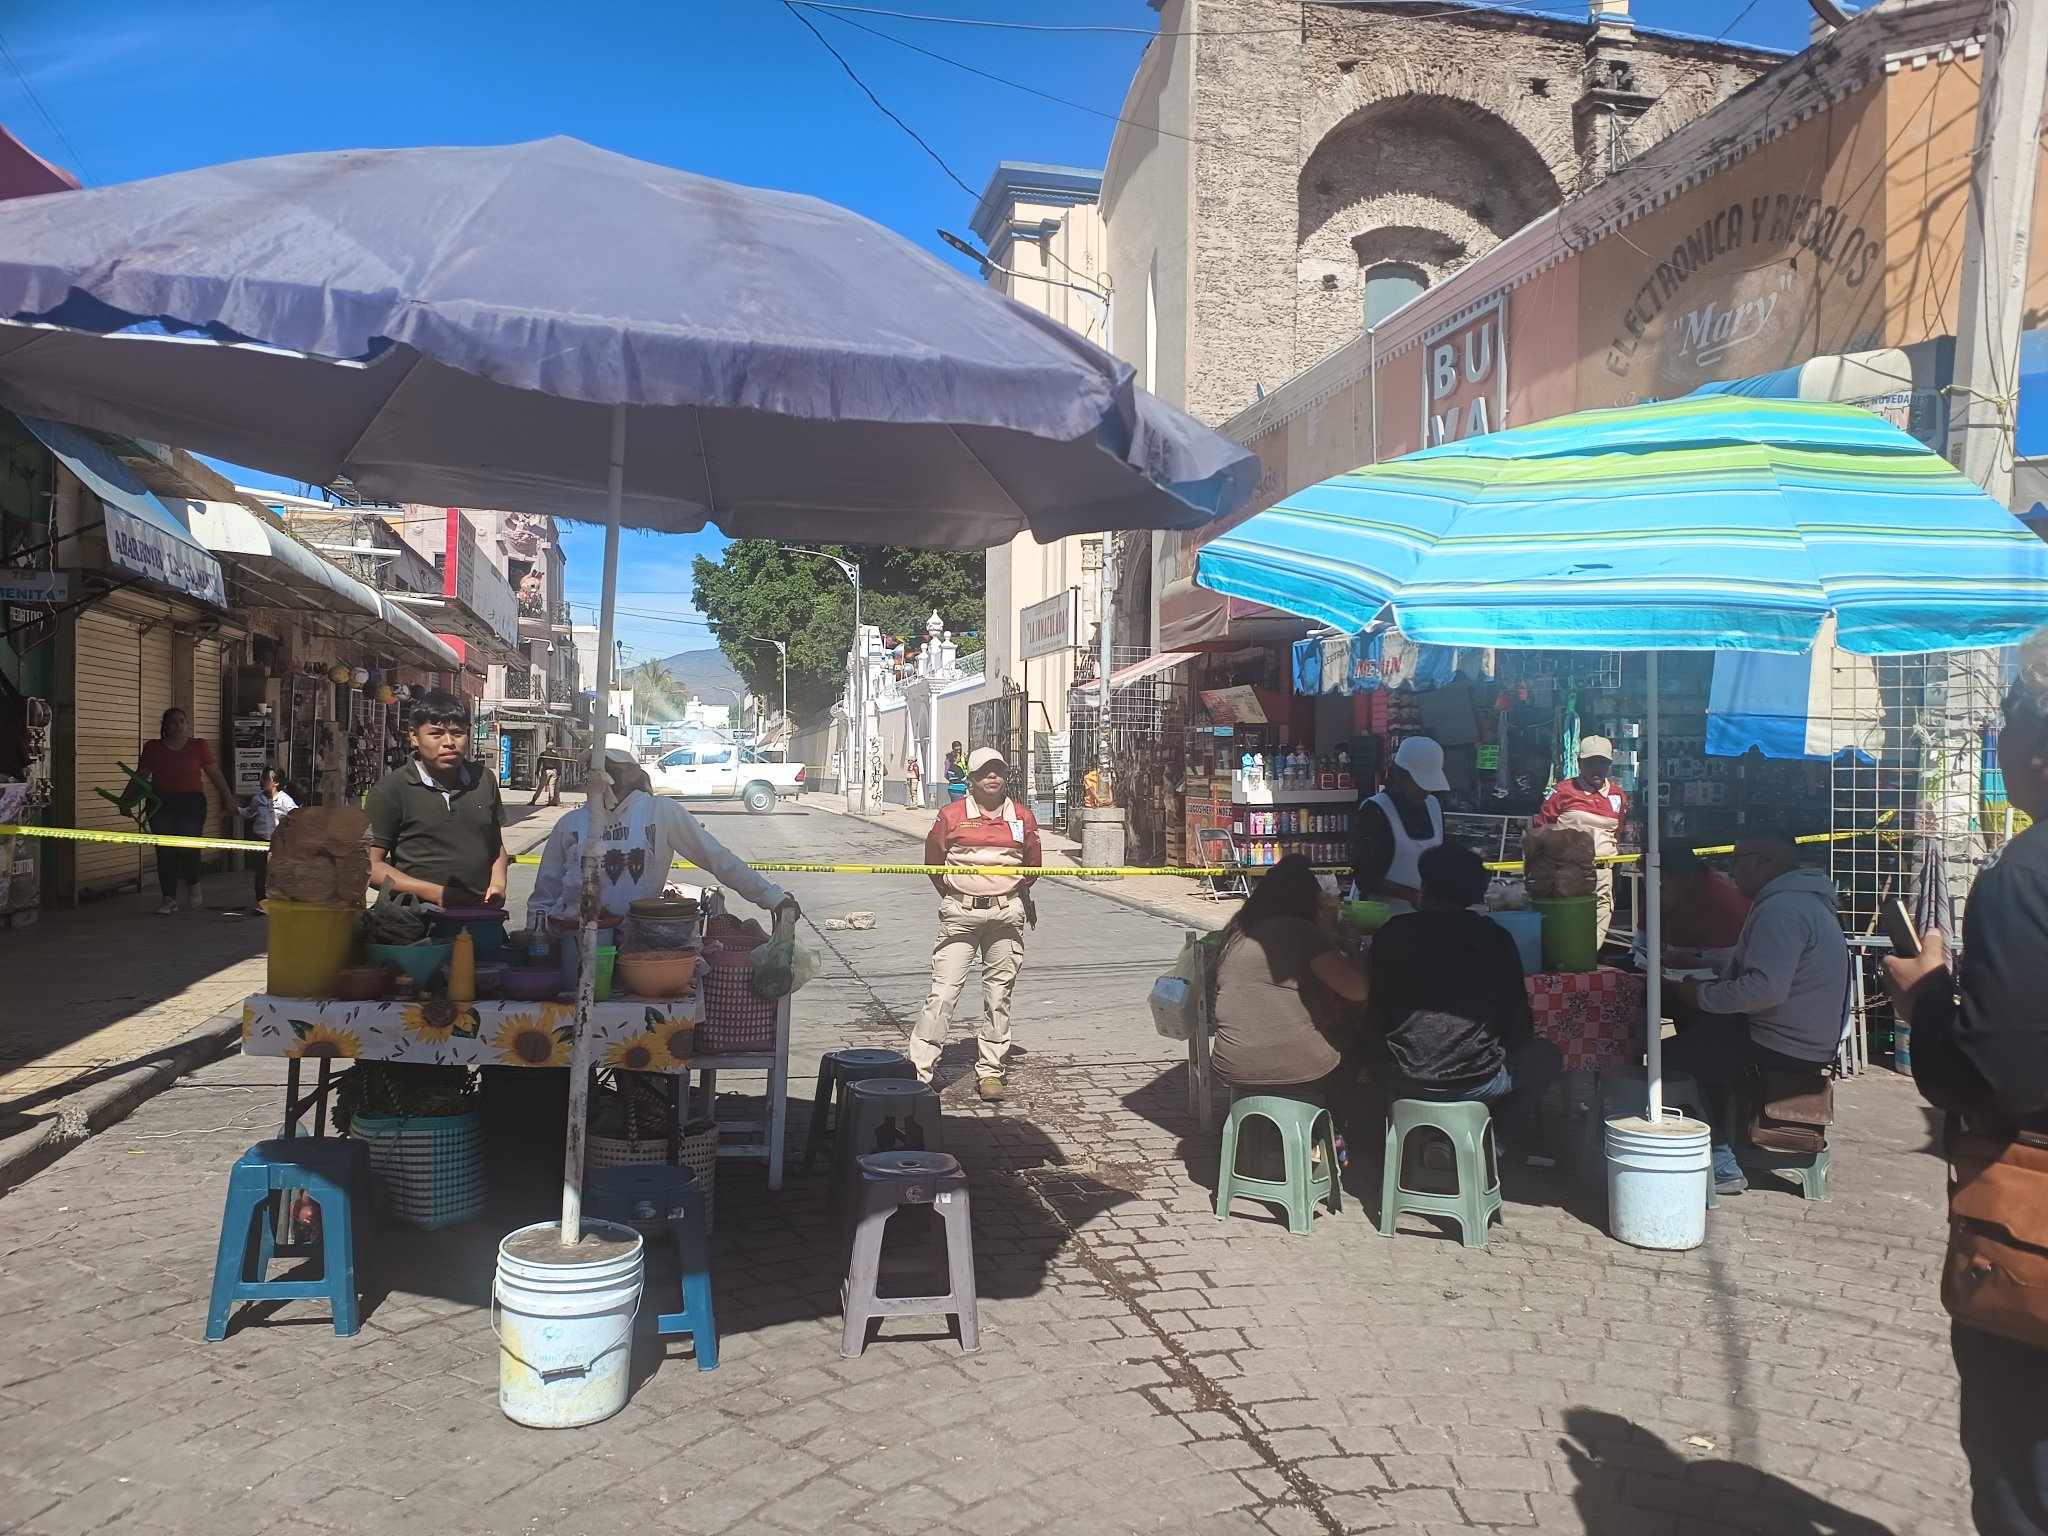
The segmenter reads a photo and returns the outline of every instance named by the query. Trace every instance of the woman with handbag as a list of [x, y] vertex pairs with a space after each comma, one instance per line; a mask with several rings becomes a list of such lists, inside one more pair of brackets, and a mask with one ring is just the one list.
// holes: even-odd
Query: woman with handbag
[[2011, 804], [2034, 822], [1978, 876], [1968, 899], [1963, 954], [1952, 972], [1943, 934], [1923, 934], [1919, 956], [1886, 960], [1888, 986], [1896, 1012], [1912, 1021], [1914, 1078], [1928, 1100], [1948, 1112], [1946, 1137], [1950, 1179], [1950, 1235], [1941, 1296], [1954, 1321], [1952, 1345], [1961, 1385], [1961, 1442], [1972, 1472], [1974, 1522], [1981, 1533], [2048, 1533], [2048, 990], [2041, 987], [2041, 962], [2048, 952], [2048, 699], [2048, 630], [2021, 647], [2018, 676], [2006, 700], [1997, 754]]

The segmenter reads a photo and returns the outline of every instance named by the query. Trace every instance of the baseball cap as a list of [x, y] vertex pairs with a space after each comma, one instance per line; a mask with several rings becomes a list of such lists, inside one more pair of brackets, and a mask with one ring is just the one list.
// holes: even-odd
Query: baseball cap
[[1590, 758], [1599, 758], [1611, 762], [1614, 757], [1614, 749], [1612, 741], [1602, 736], [1583, 736], [1579, 743], [1578, 754], [1581, 761]]
[[630, 749], [614, 746], [607, 746], [605, 750], [605, 759], [608, 765], [616, 765], [628, 767], [638, 766], [638, 759]]
[[1007, 766], [1003, 754], [995, 748], [984, 746], [973, 750], [968, 756], [967, 769], [970, 777], [977, 775], [991, 763]]
[[1407, 772], [1421, 789], [1434, 793], [1447, 792], [1450, 787], [1443, 768], [1444, 758], [1442, 746], [1432, 738], [1412, 735], [1401, 742], [1393, 759], [1395, 765]]

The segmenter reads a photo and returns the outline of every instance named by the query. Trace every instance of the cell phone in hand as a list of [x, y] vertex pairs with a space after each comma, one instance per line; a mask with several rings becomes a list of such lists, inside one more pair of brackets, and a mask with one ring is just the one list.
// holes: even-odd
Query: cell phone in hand
[[1880, 924], [1890, 943], [1894, 954], [1904, 958], [1916, 958], [1921, 951], [1920, 934], [1902, 898], [1892, 897], [1883, 904], [1879, 912]]

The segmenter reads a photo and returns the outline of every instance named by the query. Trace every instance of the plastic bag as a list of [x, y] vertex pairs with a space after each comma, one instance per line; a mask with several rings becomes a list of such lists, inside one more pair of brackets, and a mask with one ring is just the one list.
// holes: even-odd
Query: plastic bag
[[1207, 994], [1209, 968], [1213, 963], [1210, 947], [1203, 939], [1190, 934], [1184, 943], [1173, 970], [1155, 981], [1149, 997], [1156, 1032], [1164, 1038], [1187, 1041], [1199, 1022], [1203, 999]]
[[815, 951], [797, 943], [792, 935], [778, 934], [754, 950], [751, 957], [751, 986], [756, 996], [767, 1000], [779, 1000], [804, 986], [817, 972], [817, 956]]

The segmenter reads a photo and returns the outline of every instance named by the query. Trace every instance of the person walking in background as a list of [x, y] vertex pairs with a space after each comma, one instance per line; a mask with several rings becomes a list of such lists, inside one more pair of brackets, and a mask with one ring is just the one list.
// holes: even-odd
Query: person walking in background
[[1414, 736], [1400, 742], [1382, 790], [1360, 802], [1354, 821], [1351, 856], [1354, 892], [1360, 898], [1385, 901], [1396, 912], [1413, 911], [1420, 897], [1419, 856], [1444, 842], [1442, 811], [1437, 796], [1449, 790], [1441, 745], [1431, 738]]
[[1039, 830], [1029, 807], [1007, 796], [1005, 763], [998, 750], [977, 748], [965, 764], [969, 793], [941, 808], [925, 841], [924, 862], [948, 871], [930, 878], [940, 897], [939, 930], [933, 953], [933, 976], [927, 1002], [913, 1030], [907, 1050], [920, 1081], [930, 1083], [949, 1029], [952, 1011], [967, 978], [970, 961], [979, 956], [983, 973], [984, 1013], [978, 1032], [977, 1091], [983, 1102], [999, 1102], [1005, 1095], [1005, 1066], [1010, 1047], [1009, 1000], [1022, 965], [1025, 929], [1037, 923], [1029, 872], [1043, 865]]
[[908, 802], [911, 809], [923, 809], [923, 774], [920, 759], [921, 748], [914, 747], [907, 757], [905, 769]]
[[967, 792], [967, 770], [963, 745], [959, 740], [953, 740], [945, 760], [944, 769], [949, 799], [953, 801], [963, 800]]
[[1887, 982], [1896, 1012], [1911, 1021], [1914, 1078], [1927, 1101], [1948, 1112], [1945, 1140], [1951, 1178], [1950, 1243], [1942, 1299], [1954, 1319], [1951, 1343], [1961, 1385], [1961, 1445], [1970, 1464], [1976, 1529], [1999, 1536], [2035, 1536], [2048, 1531], [2048, 1061], [2048, 990], [2041, 985], [2040, 964], [2048, 952], [2048, 651], [2048, 630], [2021, 647], [2019, 674], [2006, 699], [1997, 753], [2010, 804], [2033, 822], [1980, 873], [1967, 897], [1964, 952], [1952, 969], [1945, 935], [1926, 932], [1918, 957], [1886, 960]]
[[[1578, 774], [1559, 783], [1530, 822], [1536, 828], [1560, 827], [1586, 831], [1593, 839], [1595, 858], [1611, 857], [1620, 853], [1619, 832], [1628, 814], [1629, 798], [1620, 785], [1609, 776], [1614, 751], [1611, 741], [1598, 735], [1581, 738]], [[1605, 942], [1613, 915], [1613, 865], [1596, 864], [1596, 944]]]
[[[242, 808], [242, 814], [248, 823], [251, 837], [267, 843], [273, 839], [277, 826], [286, 815], [297, 809], [297, 802], [284, 788], [279, 770], [274, 766], [266, 766], [262, 771], [257, 792]], [[253, 878], [255, 906], [267, 913], [267, 870], [268, 850], [250, 855]]]
[[[159, 737], [143, 745], [137, 771], [149, 780], [160, 803], [151, 818], [151, 829], [160, 836], [203, 837], [207, 829], [206, 786], [210, 783], [229, 808], [238, 807], [238, 800], [222, 773], [207, 742], [191, 733], [187, 711], [174, 705], [161, 714]], [[159, 916], [198, 908], [204, 903], [200, 879], [201, 851], [196, 849], [160, 847], [155, 851], [161, 902], [156, 911]]]

